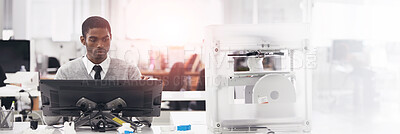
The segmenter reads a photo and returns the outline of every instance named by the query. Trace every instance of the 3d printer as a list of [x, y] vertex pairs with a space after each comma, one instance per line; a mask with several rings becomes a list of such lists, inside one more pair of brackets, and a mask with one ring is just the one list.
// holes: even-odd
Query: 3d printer
[[[310, 48], [307, 34], [308, 25], [299, 23], [275, 23], [277, 24], [259, 25], [224, 25], [208, 26], [206, 34], [205, 47], [203, 50], [203, 60], [205, 61], [206, 69], [205, 73], [207, 98], [206, 102], [207, 124], [210, 131], [215, 132], [237, 132], [241, 133], [262, 132], [268, 133], [283, 132], [309, 132], [311, 128], [311, 80], [310, 69], [315, 66], [313, 61], [314, 57], [312, 49]], [[262, 61], [268, 57], [274, 57], [275, 68], [269, 71], [265, 70]], [[244, 58], [247, 62], [249, 70], [245, 71], [235, 70], [238, 58]]]

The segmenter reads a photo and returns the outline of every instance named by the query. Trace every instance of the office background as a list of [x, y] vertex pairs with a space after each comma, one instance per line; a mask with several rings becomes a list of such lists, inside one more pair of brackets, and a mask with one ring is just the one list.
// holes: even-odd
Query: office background
[[298, 14], [304, 10], [299, 6], [300, 0], [282, 0], [278, 1], [260, 0], [194, 0], [190, 1], [180, 0], [59, 0], [0, 0], [0, 27], [2, 40], [13, 39], [31, 40], [31, 70], [37, 69], [37, 65], [43, 62], [44, 57], [56, 57], [62, 65], [86, 52], [79, 40], [81, 33], [81, 24], [86, 17], [93, 15], [103, 16], [111, 22], [113, 38], [110, 55], [127, 61], [138, 66], [143, 71], [159, 70], [163, 68], [170, 70], [174, 62], [187, 62], [193, 54], [201, 54], [205, 26], [216, 24], [260, 24], [307, 21], [311, 23], [311, 43], [315, 50], [315, 55], [316, 65], [312, 72], [313, 78], [313, 133], [396, 133], [400, 132], [397, 128], [400, 123], [400, 86], [398, 82], [400, 78], [400, 37], [400, 18], [396, 16], [399, 10], [400, 2], [393, 0], [314, 0], [312, 13]]

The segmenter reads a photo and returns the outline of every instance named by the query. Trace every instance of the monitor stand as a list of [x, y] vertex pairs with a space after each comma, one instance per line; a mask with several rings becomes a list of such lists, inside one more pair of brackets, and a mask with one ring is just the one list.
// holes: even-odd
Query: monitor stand
[[126, 102], [122, 99], [121, 98], [117, 98], [104, 104], [102, 103], [98, 104], [86, 98], [82, 97], [75, 105], [81, 108], [82, 115], [75, 120], [75, 129], [84, 125], [88, 123], [90, 124], [91, 128], [95, 131], [104, 132], [108, 130], [114, 130], [118, 127], [122, 126], [123, 123], [130, 123], [134, 131], [136, 131], [138, 126], [144, 126], [139, 122], [133, 122], [121, 116], [120, 111], [121, 113], [122, 108], [127, 107], [127, 106]]

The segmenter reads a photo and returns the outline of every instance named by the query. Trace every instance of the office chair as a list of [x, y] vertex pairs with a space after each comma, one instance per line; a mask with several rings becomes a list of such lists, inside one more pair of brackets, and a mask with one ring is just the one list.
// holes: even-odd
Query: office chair
[[166, 91], [180, 91], [184, 84], [184, 65], [182, 62], [176, 62], [172, 67], [169, 73], [164, 82], [165, 86], [164, 84], [163, 90]]
[[[197, 84], [196, 90], [199, 91], [205, 91], [205, 69], [202, 69], [200, 72], [199, 76], [199, 80]], [[189, 105], [190, 109], [195, 110], [205, 110], [205, 101], [193, 101], [192, 103], [191, 101]]]
[[60, 63], [58, 59], [54, 57], [49, 57], [48, 60], [48, 73], [51, 74], [55, 74], [60, 66]]
[[[163, 90], [166, 91], [181, 91], [181, 89], [183, 89], [185, 79], [184, 76], [184, 65], [182, 62], [178, 62], [174, 64], [171, 69], [168, 76], [166, 78], [164, 82], [165, 86], [164, 84]], [[170, 101], [169, 106], [171, 111], [172, 110], [186, 110], [188, 109], [189, 101]]]

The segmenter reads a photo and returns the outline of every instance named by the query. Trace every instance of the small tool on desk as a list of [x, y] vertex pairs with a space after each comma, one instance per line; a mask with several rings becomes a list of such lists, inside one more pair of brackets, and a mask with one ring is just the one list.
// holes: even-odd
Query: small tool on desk
[[36, 130], [38, 127], [38, 121], [37, 120], [34, 120], [30, 121], [30, 127], [32, 130]]

